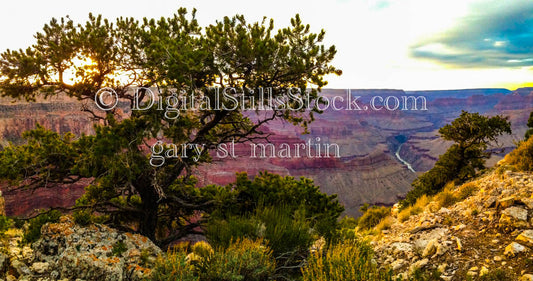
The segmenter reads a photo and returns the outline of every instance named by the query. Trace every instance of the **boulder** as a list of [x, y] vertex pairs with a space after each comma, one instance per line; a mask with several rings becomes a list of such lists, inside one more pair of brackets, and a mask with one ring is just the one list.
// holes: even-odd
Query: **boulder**
[[27, 265], [20, 261], [15, 259], [16, 260], [12, 260], [11, 263], [12, 266], [16, 271], [19, 275], [31, 275], [32, 273], [30, 269], [29, 269]]
[[510, 207], [504, 210], [502, 213], [508, 216], [520, 221], [527, 221], [527, 219], [528, 211], [521, 207], [512, 206], [514, 207]]
[[36, 262], [32, 264], [31, 269], [34, 272], [40, 274], [42, 274], [48, 271], [49, 269], [49, 263], [47, 262]]
[[519, 253], [527, 251], [527, 248], [519, 243], [513, 242], [507, 246], [504, 251], [504, 255], [511, 257], [515, 257]]
[[413, 253], [414, 249], [414, 247], [413, 245], [409, 243], [396, 242], [391, 244], [391, 248], [393, 249], [393, 254], [397, 255], [402, 254], [406, 254], [404, 255], [408, 256]]
[[515, 201], [515, 197], [514, 196], [510, 196], [498, 200], [496, 206], [501, 209], [507, 208], [513, 205]]
[[422, 254], [422, 257], [426, 257], [431, 256], [437, 252], [438, 245], [439, 246], [440, 246], [437, 239], [431, 239], [427, 244]]
[[156, 256], [161, 254], [161, 250], [147, 238], [137, 234], [122, 233], [103, 225], [95, 224], [83, 227], [74, 224], [71, 217], [62, 217], [59, 223], [46, 224], [42, 228], [42, 237], [33, 244], [34, 262], [32, 266], [35, 272], [42, 272], [49, 271], [58, 279], [65, 279], [74, 280], [78, 278], [85, 280], [96, 280], [111, 281], [128, 279], [129, 280], [142, 280], [149, 276], [151, 265], [145, 264], [146, 260], [141, 256]]
[[533, 198], [522, 198], [520, 201], [527, 206], [528, 209], [533, 209]]
[[506, 209], [502, 212], [499, 222], [500, 227], [513, 229], [514, 228], [519, 228], [528, 227], [529, 223], [527, 221], [528, 212], [524, 208], [520, 207], [513, 206]]
[[517, 241], [524, 242], [527, 244], [533, 245], [533, 230], [524, 230], [516, 239]]
[[396, 271], [402, 268], [406, 263], [407, 262], [403, 259], [399, 259], [395, 260], [395, 261], [391, 263], [391, 268], [395, 271]]
[[410, 266], [409, 271], [410, 274], [414, 273], [417, 269], [421, 269], [426, 266], [429, 262], [429, 259], [425, 258], [421, 260], [419, 260], [417, 261]]
[[495, 196], [490, 196], [484, 201], [483, 206], [486, 208], [490, 208], [495, 206], [497, 199], [497, 197]]

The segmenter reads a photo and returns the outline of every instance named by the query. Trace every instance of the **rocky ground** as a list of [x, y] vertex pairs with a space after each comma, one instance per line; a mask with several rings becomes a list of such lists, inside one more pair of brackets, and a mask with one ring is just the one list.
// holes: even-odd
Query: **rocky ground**
[[[401, 224], [398, 220], [398, 212], [393, 209], [391, 229], [383, 230], [375, 237], [372, 244], [376, 251], [378, 264], [391, 266], [397, 274], [404, 276], [411, 275], [416, 269], [431, 270], [438, 270], [444, 280], [478, 280], [482, 276], [504, 271], [510, 280], [533, 280], [533, 174], [504, 171], [500, 168], [466, 185], [473, 192], [469, 197], [448, 207], [440, 207], [436, 199], [428, 203], [422, 213], [410, 217]], [[457, 186], [456, 190], [466, 189]]]
[[150, 273], [150, 268], [161, 250], [145, 237], [136, 234], [120, 233], [106, 226], [95, 224], [84, 227], [75, 224], [70, 216], [63, 216], [59, 223], [47, 224], [42, 227], [42, 237], [30, 246], [21, 244], [22, 230], [18, 229], [11, 229], [7, 231], [1, 241], [0, 266], [0, 280], [35, 280], [39, 281], [54, 280], [104, 280], [108, 281], [119, 280], [141, 280]]

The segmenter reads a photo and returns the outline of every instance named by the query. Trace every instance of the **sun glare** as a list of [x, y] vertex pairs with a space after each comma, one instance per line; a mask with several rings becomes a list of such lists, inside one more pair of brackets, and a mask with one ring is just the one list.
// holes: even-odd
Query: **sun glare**
[[84, 80], [81, 74], [85, 73], [89, 73], [93, 71], [97, 63], [93, 61], [90, 57], [84, 56], [76, 56], [71, 62], [72, 66], [67, 69], [63, 72], [63, 82], [69, 85], [74, 85]]

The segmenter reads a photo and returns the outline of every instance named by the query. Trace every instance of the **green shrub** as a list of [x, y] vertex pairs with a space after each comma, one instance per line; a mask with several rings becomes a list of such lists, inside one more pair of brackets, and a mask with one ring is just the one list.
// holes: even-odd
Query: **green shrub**
[[226, 248], [235, 240], [244, 238], [253, 239], [264, 238], [267, 246], [271, 249], [278, 264], [283, 264], [285, 269], [280, 269], [278, 273], [285, 276], [290, 276], [294, 274], [299, 274], [298, 270], [290, 267], [298, 265], [304, 260], [311, 245], [316, 235], [313, 235], [313, 231], [302, 209], [294, 211], [288, 207], [281, 206], [276, 208], [272, 207], [259, 207], [253, 216], [246, 216], [242, 217], [234, 216], [222, 221], [214, 219], [210, 220], [206, 227], [206, 237], [210, 244], [217, 248]]
[[334, 242], [337, 243], [343, 241], [357, 239], [359, 236], [359, 234], [355, 228], [341, 228], [338, 232], [336, 239], [334, 239], [332, 243]]
[[320, 191], [319, 187], [314, 185], [313, 181], [302, 177], [298, 180], [291, 177], [284, 177], [279, 175], [263, 172], [250, 181], [246, 173], [238, 173], [236, 182], [225, 187], [215, 186], [207, 186], [199, 190], [207, 197], [213, 197], [216, 202], [215, 207], [209, 214], [218, 218], [225, 219], [231, 216], [249, 217], [255, 215], [258, 209], [266, 207], [281, 208], [288, 208], [292, 212], [302, 209], [310, 226], [321, 236], [325, 237], [328, 241], [334, 237], [338, 229], [338, 219], [344, 208], [338, 201], [335, 195], [328, 195]]
[[358, 219], [348, 216], [344, 216], [339, 222], [339, 226], [341, 229], [346, 228], [351, 228], [351, 229], [355, 228], [358, 224]]
[[314, 240], [312, 233], [312, 229], [305, 217], [302, 210], [298, 210], [293, 213], [288, 208], [276, 208], [270, 207], [259, 209], [257, 215], [262, 223], [259, 230], [260, 237], [264, 237], [267, 242], [267, 244], [273, 251], [274, 256], [278, 257], [282, 255], [287, 255], [287, 253], [299, 253], [306, 252]]
[[248, 238], [250, 239], [263, 238], [267, 241], [268, 246], [273, 250], [275, 256], [290, 252], [297, 250], [307, 249], [313, 240], [312, 230], [301, 211], [292, 212], [289, 208], [281, 207], [277, 208], [271, 207], [262, 207], [257, 209], [253, 216], [231, 216], [225, 220], [211, 219], [206, 226], [206, 236], [209, 243], [215, 247], [227, 248], [232, 241], [241, 238]]
[[309, 257], [307, 265], [302, 269], [303, 281], [333, 281], [356, 280], [372, 280], [378, 281], [385, 280], [389, 281], [393, 279], [391, 270], [381, 270], [372, 262], [373, 252], [369, 244], [365, 242], [348, 241], [343, 243], [332, 245], [325, 253], [321, 252], [315, 252]]
[[86, 226], [92, 222], [92, 215], [90, 210], [76, 210], [73, 214], [74, 222], [82, 226]]
[[206, 226], [206, 237], [210, 244], [216, 247], [220, 247], [225, 248], [229, 246], [231, 242], [237, 238], [249, 238], [254, 239], [259, 237], [260, 223], [255, 218], [236, 216], [231, 216], [226, 219], [210, 219]]
[[25, 224], [25, 220], [18, 218], [15, 217], [13, 220], [14, 220], [14, 227], [17, 228], [23, 228], [24, 224]]
[[359, 218], [358, 223], [359, 228], [364, 229], [369, 229], [374, 227], [379, 224], [381, 220], [388, 216], [390, 213], [390, 209], [389, 207], [379, 206], [373, 206], [369, 208], [368, 208], [364, 214]]
[[433, 168], [418, 177], [412, 184], [412, 189], [406, 194], [406, 198], [400, 202], [401, 207], [402, 209], [415, 203], [418, 198], [425, 195], [432, 196], [442, 191], [447, 184], [454, 181], [461, 182], [458, 178], [459, 176], [457, 169], [460, 165], [461, 161], [457, 156], [457, 148], [453, 145], [446, 153], [440, 156]]
[[25, 232], [22, 241], [24, 243], [32, 243], [36, 241], [40, 238], [41, 234], [41, 228], [44, 224], [49, 223], [57, 223], [62, 214], [58, 210], [54, 210], [49, 212], [41, 214], [36, 217], [29, 220], [29, 224], [28, 228]]
[[291, 177], [285, 177], [268, 173], [261, 173], [251, 181], [245, 173], [237, 174], [237, 179], [235, 183], [223, 187], [217, 186], [206, 186], [198, 191], [207, 198], [213, 198], [213, 208], [209, 212], [209, 218], [204, 228], [207, 240], [215, 248], [226, 248], [235, 240], [244, 238], [253, 239], [263, 238], [266, 244], [272, 251], [278, 265], [275, 278], [291, 280], [301, 278], [299, 268], [306, 259], [312, 242], [321, 236], [328, 242], [334, 239], [339, 231], [338, 218], [344, 209], [338, 201], [335, 195], [329, 196], [321, 192], [319, 188], [309, 179], [301, 178], [297, 180]]
[[207, 258], [202, 259], [198, 264], [197, 271], [201, 280], [210, 281], [232, 281], [236, 280], [251, 281], [258, 281], [269, 280], [274, 273], [275, 269], [275, 261], [272, 256], [272, 252], [268, 247], [264, 246], [261, 239], [255, 241], [250, 239], [239, 239], [231, 243], [229, 247], [225, 249], [220, 248]]
[[157, 280], [204, 281], [263, 281], [270, 280], [275, 272], [275, 261], [269, 248], [265, 246], [262, 239], [252, 240], [244, 238], [231, 242], [227, 248], [218, 248], [214, 251], [208, 243], [204, 242], [198, 242], [192, 248], [193, 252], [187, 254], [185, 248], [181, 247], [168, 252], [166, 257], [160, 256], [157, 260], [149, 280]]
[[7, 217], [2, 215], [0, 215], [0, 233], [4, 233], [7, 230], [14, 225], [14, 221]]
[[359, 220], [349, 216], [345, 216], [340, 220], [339, 224], [339, 228], [336, 235], [335, 234], [335, 239], [331, 242], [339, 242], [347, 240], [353, 240], [357, 238], [358, 237], [355, 227], [356, 229]]
[[150, 277], [145, 280], [148, 281], [169, 281], [173, 280], [188, 281], [200, 281], [199, 277], [194, 273], [194, 268], [191, 264], [187, 262], [187, 253], [183, 250], [168, 252], [166, 256], [159, 256], [152, 270]]

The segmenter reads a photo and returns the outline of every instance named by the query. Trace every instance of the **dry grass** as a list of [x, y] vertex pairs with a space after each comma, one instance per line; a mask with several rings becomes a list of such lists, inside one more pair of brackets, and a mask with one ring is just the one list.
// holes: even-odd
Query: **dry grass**
[[474, 182], [469, 182], [464, 184], [459, 188], [458, 193], [458, 198], [461, 200], [463, 200], [475, 194], [478, 189], [478, 188]]
[[303, 281], [333, 281], [356, 280], [391, 281], [391, 276], [388, 271], [378, 269], [376, 265], [372, 262], [373, 254], [371, 247], [365, 242], [347, 242], [339, 244], [334, 244], [326, 252], [316, 252], [310, 255], [308, 262], [302, 270], [303, 277]]
[[424, 196], [419, 197], [414, 205], [408, 207], [402, 210], [398, 215], [398, 219], [401, 223], [402, 222], [406, 221], [410, 216], [416, 215], [422, 213], [427, 205], [431, 202], [431, 198], [426, 195], [422, 195]]
[[511, 166], [519, 171], [533, 171], [533, 137], [530, 137], [528, 140], [520, 142], [517, 148], [506, 155], [504, 159], [505, 163]]
[[436, 202], [439, 209], [444, 207], [445, 208], [450, 206], [454, 204], [459, 201], [459, 199], [454, 193], [454, 192], [448, 189], [445, 189], [434, 197]]
[[379, 233], [380, 233], [384, 230], [389, 230], [394, 222], [394, 218], [391, 216], [387, 216], [381, 220], [375, 228], [378, 232]]

